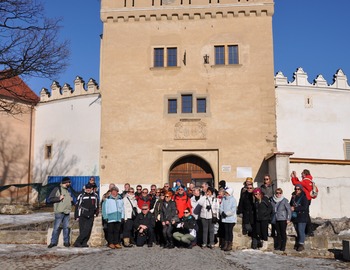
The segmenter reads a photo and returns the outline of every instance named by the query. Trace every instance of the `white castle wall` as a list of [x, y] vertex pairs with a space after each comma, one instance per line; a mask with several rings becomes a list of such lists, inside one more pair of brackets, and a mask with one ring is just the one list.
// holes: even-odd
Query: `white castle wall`
[[[36, 109], [36, 113], [34, 163], [34, 182], [45, 182], [48, 175], [99, 175], [100, 122], [101, 102], [98, 86], [94, 80], [90, 79], [87, 89], [84, 88], [85, 82], [78, 76], [75, 81], [75, 85], [73, 90], [67, 83], [61, 88], [57, 82], [53, 82], [50, 93], [46, 88], [41, 91], [41, 100]], [[52, 159], [45, 159], [45, 145], [52, 145]]]
[[[278, 152], [290, 152], [291, 162], [287, 161], [281, 163], [280, 167], [276, 166], [278, 186], [284, 190], [285, 195], [289, 200], [294, 188], [290, 181], [290, 173], [295, 169], [300, 179], [300, 174], [303, 169], [309, 169], [319, 189], [318, 199], [313, 200], [310, 209], [310, 213], [312, 217], [332, 218], [349, 217], [350, 207], [346, 197], [350, 192], [350, 161], [345, 161], [344, 144], [344, 139], [350, 139], [350, 88], [348, 84], [346, 75], [339, 69], [335, 75], [333, 84], [328, 84], [320, 74], [312, 84], [307, 81], [308, 75], [300, 67], [294, 74], [294, 82], [288, 82], [286, 77], [279, 71], [275, 77], [276, 93], [277, 146]], [[310, 159], [304, 161], [299, 159]]]
[[291, 151], [295, 153], [292, 157], [304, 158], [337, 159], [344, 159], [344, 139], [350, 139], [350, 124], [349, 120], [350, 112], [350, 88], [347, 82], [347, 78], [340, 69], [335, 76], [335, 80], [332, 85], [328, 85], [321, 75], [317, 77], [314, 84], [310, 84], [307, 79], [307, 75], [300, 67], [294, 74], [294, 82], [287, 82], [287, 78], [280, 72], [275, 76], [276, 92], [276, 108], [277, 130], [277, 147], [278, 151]]

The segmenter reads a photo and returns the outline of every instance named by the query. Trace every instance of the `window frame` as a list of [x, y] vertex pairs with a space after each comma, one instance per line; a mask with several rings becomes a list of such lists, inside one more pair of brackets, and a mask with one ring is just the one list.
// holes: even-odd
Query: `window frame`
[[[172, 46], [168, 45], [170, 46], [156, 46], [152, 47], [152, 68], [158, 69], [167, 68], [174, 68], [179, 67], [179, 47], [177, 46]], [[158, 52], [162, 52], [163, 53], [158, 53]]]
[[240, 45], [235, 43], [231, 43], [229, 44], [220, 44], [214, 45], [214, 66], [235, 66], [240, 65], [239, 46]]

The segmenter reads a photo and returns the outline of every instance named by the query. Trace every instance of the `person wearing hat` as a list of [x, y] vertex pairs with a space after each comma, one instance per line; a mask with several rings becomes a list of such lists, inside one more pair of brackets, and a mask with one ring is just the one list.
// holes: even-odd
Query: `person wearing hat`
[[236, 213], [237, 205], [236, 199], [233, 196], [233, 189], [231, 188], [226, 188], [224, 191], [224, 195], [221, 202], [219, 211], [224, 230], [224, 243], [221, 248], [222, 250], [227, 251], [231, 251], [232, 249], [233, 237], [233, 229], [237, 221], [237, 217]]
[[251, 177], [247, 177], [243, 184], [243, 188], [242, 186], [240, 194], [242, 195], [245, 191], [246, 192], [247, 190], [247, 186], [249, 185], [253, 185], [253, 178]]
[[173, 194], [174, 192], [175, 194], [182, 185], [185, 191], [187, 190], [186, 187], [183, 186], [182, 181], [181, 179], [177, 179], [175, 183], [175, 186], [172, 188]]
[[264, 245], [264, 240], [267, 244], [268, 236], [268, 225], [271, 218], [273, 209], [271, 204], [269, 200], [263, 193], [260, 188], [256, 188], [253, 190], [254, 200], [254, 222], [252, 238], [252, 248], [255, 249], [263, 247], [263, 248], [267, 248], [267, 245]]
[[83, 192], [78, 196], [77, 201], [75, 205], [75, 219], [79, 221], [79, 235], [74, 244], [74, 247], [88, 247], [87, 243], [91, 235], [94, 220], [94, 216], [98, 216], [98, 199], [96, 194], [93, 190], [95, 184], [89, 182], [85, 186], [84, 192]]
[[102, 211], [103, 219], [107, 220], [107, 227], [108, 235], [107, 233], [108, 241], [108, 247], [112, 249], [121, 249], [122, 247], [120, 244], [121, 240], [120, 238], [122, 221], [125, 219], [125, 215], [123, 198], [118, 194], [119, 190], [118, 187], [115, 186], [110, 189], [110, 195], [105, 201], [102, 206]]
[[53, 230], [51, 240], [47, 248], [51, 248], [57, 246], [60, 230], [61, 225], [63, 229], [64, 247], [70, 247], [69, 227], [70, 215], [72, 203], [72, 198], [68, 190], [71, 184], [71, 181], [69, 177], [63, 177], [60, 186], [53, 189], [49, 196], [49, 201], [54, 202], [54, 210], [55, 218]]

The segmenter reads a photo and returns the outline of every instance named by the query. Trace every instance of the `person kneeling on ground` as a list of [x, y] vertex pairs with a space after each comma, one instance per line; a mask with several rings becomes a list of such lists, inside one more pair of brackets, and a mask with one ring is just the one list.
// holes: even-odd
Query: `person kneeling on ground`
[[192, 248], [192, 243], [196, 236], [196, 231], [195, 229], [196, 225], [196, 221], [194, 217], [190, 214], [190, 209], [186, 208], [183, 213], [184, 215], [180, 220], [180, 222], [176, 225], [177, 231], [173, 233], [173, 237], [178, 241], [185, 244], [187, 248]]
[[144, 204], [141, 209], [142, 213], [138, 214], [134, 221], [134, 227], [136, 231], [136, 245], [141, 248], [147, 241], [148, 247], [152, 247], [154, 228], [155, 224], [155, 220], [154, 215], [150, 213], [148, 204]]

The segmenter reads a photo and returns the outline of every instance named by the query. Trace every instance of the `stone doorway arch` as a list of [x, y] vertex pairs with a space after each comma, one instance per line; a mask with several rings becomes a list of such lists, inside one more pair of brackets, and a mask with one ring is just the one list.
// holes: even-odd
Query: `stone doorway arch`
[[199, 188], [203, 182], [209, 182], [214, 187], [214, 174], [209, 163], [201, 157], [194, 155], [188, 155], [179, 159], [172, 164], [169, 171], [169, 182], [173, 187], [177, 179], [180, 179], [187, 188], [190, 183], [194, 183]]

